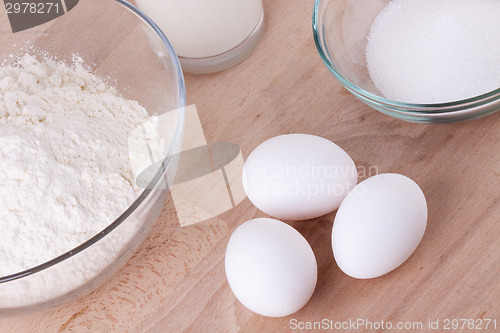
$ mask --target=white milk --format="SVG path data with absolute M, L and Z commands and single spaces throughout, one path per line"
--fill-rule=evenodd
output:
M 136 0 L 137 6 L 156 22 L 170 41 L 178 56 L 189 58 L 204 58 L 218 55 L 228 51 L 242 43 L 256 28 L 261 18 L 263 11 L 262 0 Z

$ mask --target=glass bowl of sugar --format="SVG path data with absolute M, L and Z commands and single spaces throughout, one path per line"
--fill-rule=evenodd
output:
M 500 110 L 500 11 L 500 2 L 491 0 L 377 0 L 373 1 L 351 0 L 316 0 L 313 17 L 313 28 L 315 43 L 322 59 L 337 80 L 349 91 L 360 100 L 378 111 L 403 120 L 424 123 L 445 123 L 479 118 Z
M 169 187 L 176 173 L 184 128 L 185 89 L 183 75 L 176 54 L 161 30 L 144 14 L 124 0 L 102 0 L 84 1 L 66 0 L 57 2 L 22 3 L 8 0 L 0 19 L 0 169 L 0 315 L 50 308 L 72 301 L 98 287 L 126 264 L 156 224 L 169 194 Z M 162 219 L 162 228 L 176 228 L 178 221 Z

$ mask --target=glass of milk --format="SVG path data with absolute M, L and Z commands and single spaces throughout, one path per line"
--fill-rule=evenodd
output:
M 264 20 L 262 0 L 136 0 L 137 6 L 156 22 L 168 38 L 177 54 L 184 70 L 189 72 L 200 73 L 207 73 L 221 71 L 240 63 L 252 53 L 258 43 L 263 32 Z

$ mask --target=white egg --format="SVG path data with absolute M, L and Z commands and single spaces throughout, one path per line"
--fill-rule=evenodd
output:
M 345 151 L 331 141 L 317 136 L 302 134 L 289 134 L 272 138 L 259 145 L 250 155 L 245 163 L 243 171 L 243 186 L 248 197 L 254 205 L 262 211 L 276 218 L 288 220 L 302 220 L 315 218 L 329 213 L 337 209 L 347 194 L 357 183 L 357 170 L 353 161 Z
M 335 259 L 342 271 L 353 277 L 362 279 L 373 278 L 383 275 L 393 270 L 405 262 L 415 250 L 419 244 L 425 232 L 427 221 L 427 206 L 424 194 L 418 185 L 408 177 L 397 174 L 380 174 L 364 181 L 359 184 L 350 192 L 342 203 L 335 218 L 332 234 L 332 246 Z
M 304 237 L 292 227 L 282 222 L 267 218 L 259 218 L 243 223 L 233 233 L 226 248 L 225 263 L 226 276 L 231 289 L 237 298 L 245 307 L 258 314 L 270 317 L 280 317 L 293 314 L 304 306 L 313 294 L 317 280 L 317 264 L 313 251 Z

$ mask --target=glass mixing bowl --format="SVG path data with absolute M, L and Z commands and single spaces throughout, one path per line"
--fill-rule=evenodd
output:
M 59 61 L 70 63 L 76 53 L 94 73 L 115 87 L 123 97 L 134 100 L 147 109 L 150 116 L 161 115 L 162 121 L 158 121 L 157 131 L 164 143 L 164 153 L 153 178 L 133 203 L 114 221 L 109 221 L 109 226 L 89 240 L 68 252 L 38 266 L 0 278 L 0 314 L 52 307 L 75 299 L 96 288 L 124 265 L 135 252 L 156 221 L 163 207 L 169 192 L 168 184 L 175 174 L 178 154 L 182 140 L 184 121 L 185 91 L 183 75 L 175 53 L 166 38 L 157 26 L 139 10 L 122 0 L 94 0 L 80 2 L 63 15 L 51 21 L 29 29 L 13 33 L 5 11 L 0 11 L 0 61 L 7 63 L 27 52 L 40 52 Z M 128 147 L 132 149 L 149 149 L 149 147 Z
M 313 30 L 315 42 L 321 58 L 337 80 L 350 92 L 364 103 L 381 112 L 397 118 L 413 122 L 428 123 L 436 123 L 451 122 L 472 119 L 484 116 L 500 110 L 500 88 L 482 95 L 463 100 L 440 104 L 414 104 L 395 101 L 384 98 L 374 85 L 368 73 L 365 57 L 365 49 L 367 41 L 367 36 L 374 20 L 378 14 L 391 0 L 316 0 L 313 15 Z

